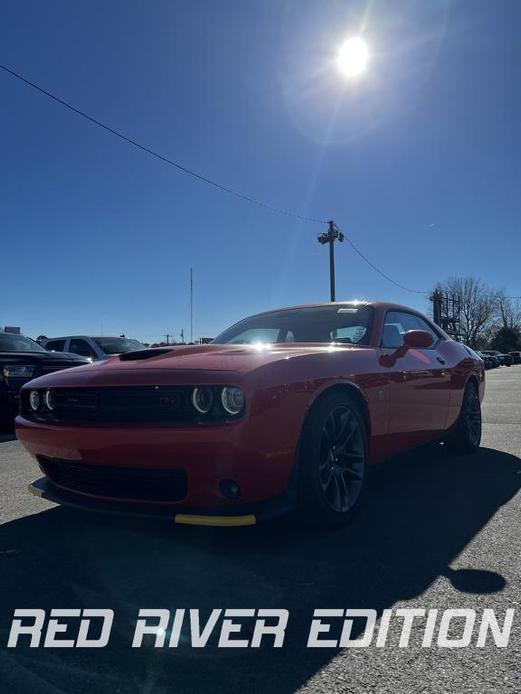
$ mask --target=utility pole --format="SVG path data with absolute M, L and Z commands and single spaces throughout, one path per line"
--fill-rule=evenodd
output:
M 438 288 L 433 291 L 430 297 L 430 301 L 432 302 L 432 310 L 433 320 L 436 325 L 442 326 L 442 313 L 443 295 L 440 289 Z
M 170 343 L 169 342 L 169 338 L 174 336 L 171 334 L 167 334 L 163 335 L 166 337 L 166 343 L 168 347 Z
M 335 268 L 334 245 L 335 241 L 343 242 L 345 236 L 340 231 L 334 221 L 330 220 L 329 222 L 328 231 L 323 233 L 318 236 L 319 243 L 323 245 L 329 244 L 329 264 L 330 268 L 329 272 L 330 276 L 330 301 L 334 302 L 336 300 L 335 279 Z
M 184 344 L 184 327 L 181 331 L 180 335 L 181 339 L 181 343 Z
M 190 342 L 193 343 L 193 270 L 194 269 L 190 268 Z

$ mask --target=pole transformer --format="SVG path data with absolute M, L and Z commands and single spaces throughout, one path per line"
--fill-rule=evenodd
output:
M 330 301 L 333 302 L 336 300 L 335 280 L 335 267 L 334 244 L 336 240 L 343 243 L 344 235 L 338 228 L 334 221 L 330 219 L 327 231 L 318 236 L 318 242 L 323 245 L 329 244 L 329 264 L 330 286 Z

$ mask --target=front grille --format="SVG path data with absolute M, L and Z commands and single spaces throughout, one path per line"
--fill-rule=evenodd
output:
M 37 416 L 48 421 L 65 422 L 184 422 L 194 419 L 190 399 L 191 389 L 186 387 L 150 387 L 126 387 L 93 389 L 89 388 L 76 389 L 72 388 L 53 389 L 52 395 L 55 408 L 51 411 L 40 408 Z M 33 416 L 29 410 L 28 415 Z
M 39 456 L 38 461 L 44 474 L 56 485 L 78 493 L 90 494 L 96 496 L 131 500 L 168 503 L 181 501 L 186 497 L 187 489 L 187 480 L 185 472 L 177 470 L 162 470 L 152 469 L 108 467 L 101 465 L 93 465 Z
M 174 424 L 200 424 L 225 423 L 236 421 L 242 417 L 243 413 L 233 416 L 226 413 L 220 403 L 221 386 L 212 386 L 214 405 L 207 414 L 201 415 L 195 409 L 192 403 L 193 386 L 117 386 L 119 387 L 50 388 L 53 408 L 49 409 L 44 402 L 45 389 L 40 389 L 40 405 L 37 411 L 32 410 L 29 403 L 29 388 L 22 391 L 22 414 L 29 419 L 53 424 L 94 423 L 131 423 L 141 424 L 154 423 L 167 425 Z

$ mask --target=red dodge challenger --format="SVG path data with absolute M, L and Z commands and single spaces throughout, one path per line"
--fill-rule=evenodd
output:
M 462 454 L 477 451 L 481 436 L 481 405 L 485 384 L 484 363 L 472 350 L 453 340 L 418 311 L 401 306 L 374 302 L 337 302 L 276 310 L 246 318 L 220 334 L 211 344 L 145 350 L 124 354 L 104 362 L 55 373 L 32 380 L 22 389 L 20 414 L 16 420 L 18 437 L 37 461 L 44 476 L 30 486 L 33 493 L 61 503 L 106 510 L 165 515 L 179 523 L 211 525 L 252 525 L 258 520 L 291 511 L 316 524 L 340 524 L 349 518 L 362 499 L 368 465 L 430 441 L 440 440 Z

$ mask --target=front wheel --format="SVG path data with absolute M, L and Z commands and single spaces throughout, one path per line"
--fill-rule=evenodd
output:
M 367 435 L 364 420 L 357 403 L 347 393 L 337 392 L 325 396 L 314 406 L 304 426 L 300 445 L 298 503 L 300 516 L 304 522 L 314 525 L 338 525 L 348 521 L 360 504 L 365 485 L 367 469 Z
M 447 438 L 445 442 L 450 449 L 457 453 L 468 454 L 475 453 L 480 446 L 482 430 L 482 422 L 481 407 L 478 388 L 474 382 L 469 382 L 466 387 L 464 393 L 461 411 L 455 428 Z

